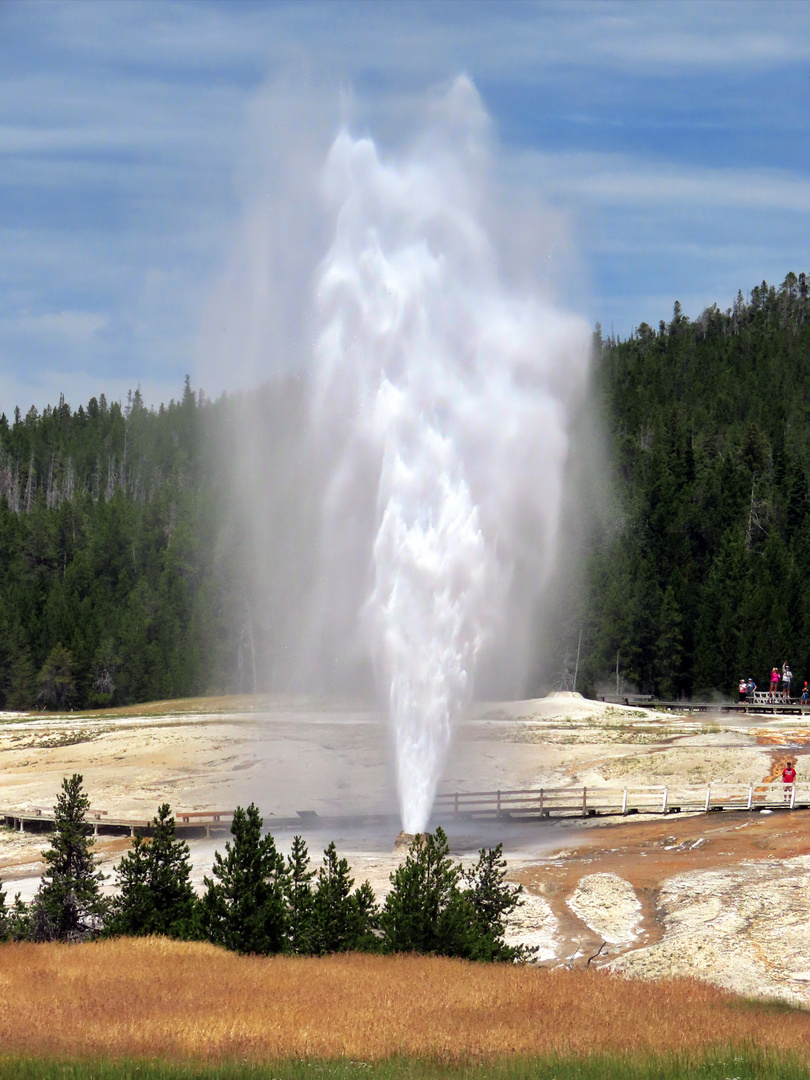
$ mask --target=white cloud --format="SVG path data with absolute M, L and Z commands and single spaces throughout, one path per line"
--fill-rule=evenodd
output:
M 37 315 L 23 315 L 11 321 L 13 330 L 36 336 L 42 335 L 64 337 L 75 343 L 87 342 L 96 334 L 107 326 L 107 316 L 94 312 L 65 310 L 58 312 L 54 312 Z
M 681 0 L 676 5 L 666 0 L 652 2 L 592 0 L 564 5 L 561 22 L 572 39 L 578 37 L 581 47 L 578 54 L 584 59 L 597 60 L 609 68 L 664 71 L 670 76 L 676 70 L 707 68 L 714 70 L 736 67 L 769 67 L 810 57 L 810 41 L 806 32 L 810 22 L 805 6 L 790 2 L 750 3 L 707 2 L 703 0 Z
M 669 205 L 676 203 L 712 208 L 755 208 L 803 213 L 810 211 L 810 180 L 784 169 L 746 168 L 724 168 L 682 164 L 637 156 L 608 153 L 548 153 L 529 151 L 517 157 L 515 169 L 518 175 L 527 170 L 549 195 L 602 206 L 621 205 Z
M 369 130 L 383 148 L 401 146 L 419 122 L 424 88 L 469 70 L 502 132 L 516 202 L 548 199 L 555 207 L 558 235 L 548 237 L 557 278 L 561 272 L 583 290 L 594 318 L 651 319 L 646 299 L 677 295 L 723 294 L 730 282 L 744 288 L 794 257 L 796 224 L 810 206 L 810 181 L 780 153 L 786 130 L 772 134 L 774 121 L 804 135 L 804 114 L 787 108 L 809 85 L 802 65 L 810 59 L 810 5 L 691 2 L 554 2 L 333 4 L 85 3 L 0 3 L 4 22 L 0 39 L 0 285 L 0 348 L 21 373 L 38 365 L 94 370 L 94 394 L 122 369 L 180 381 L 200 352 L 216 359 L 204 382 L 224 381 L 245 365 L 262 370 L 299 349 L 304 331 L 289 316 L 305 260 L 274 265 L 268 190 L 280 155 L 293 146 L 299 156 L 339 117 L 337 87 L 345 87 L 354 130 Z M 271 354 L 251 343 L 224 363 L 216 342 L 227 326 L 251 316 L 254 308 L 274 328 Z M 285 222 L 287 250 L 312 252 L 317 226 L 303 215 Z M 748 163 L 712 148 L 712 140 L 737 130 Z M 292 105 L 288 127 L 266 122 L 268 109 L 281 99 Z M 240 242 L 234 240 L 239 201 L 253 209 Z M 570 239 L 572 227 L 590 263 L 594 287 Z M 230 286 L 212 300 L 210 281 L 230 277 Z M 792 63 L 793 91 L 783 82 Z

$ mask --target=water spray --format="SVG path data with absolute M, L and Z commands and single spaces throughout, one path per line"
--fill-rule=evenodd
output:
M 316 275 L 319 333 L 315 347 L 316 421 L 339 431 L 324 515 L 324 545 L 346 543 L 347 521 L 356 520 L 358 506 L 369 507 L 368 535 L 353 534 L 350 543 L 367 563 L 358 617 L 362 641 L 388 700 L 403 829 L 412 834 L 425 830 L 450 743 L 453 725 L 471 699 L 482 653 L 495 648 L 506 620 L 529 622 L 533 599 L 540 593 L 552 562 L 560 511 L 571 412 L 585 385 L 589 335 L 584 322 L 560 311 L 531 291 L 511 285 L 500 263 L 498 244 L 485 226 L 488 188 L 487 118 L 472 82 L 461 77 L 435 107 L 427 130 L 405 158 L 385 160 L 372 140 L 341 132 L 328 153 L 323 188 L 334 222 L 333 242 Z

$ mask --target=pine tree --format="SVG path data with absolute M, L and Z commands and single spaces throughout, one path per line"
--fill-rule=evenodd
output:
M 521 904 L 522 886 L 511 886 L 506 880 L 506 863 L 500 845 L 493 849 L 481 849 L 477 863 L 466 872 L 451 859 L 446 835 L 440 827 L 435 832 L 414 840 L 405 861 L 391 877 L 393 887 L 386 900 L 380 922 L 383 934 L 382 945 L 385 951 L 430 953 L 480 961 L 527 961 L 534 953 L 530 948 L 506 946 L 504 939 L 506 917 Z
M 351 915 L 351 891 L 354 881 L 350 874 L 347 859 L 338 857 L 334 842 L 330 842 L 324 853 L 323 862 L 318 872 L 313 901 L 313 917 L 312 950 L 316 955 L 344 951 L 350 933 Z
M 352 929 L 350 943 L 348 947 L 356 951 L 378 951 L 382 948 L 380 929 L 380 921 L 381 913 L 373 890 L 369 882 L 365 881 L 352 895 Z
M 313 900 L 313 911 L 310 950 L 317 954 L 366 949 L 376 943 L 375 931 L 379 914 L 373 892 L 367 883 L 352 892 L 354 882 L 346 859 L 338 857 L 333 841 L 325 850 L 322 865 L 319 869 Z
M 211 941 L 244 954 L 270 954 L 282 951 L 286 942 L 286 916 L 285 895 L 287 874 L 283 857 L 278 853 L 272 835 L 262 836 L 262 819 L 256 806 L 252 804 L 245 810 L 239 806 L 235 812 L 231 828 L 233 842 L 227 842 L 225 857 L 215 852 L 212 878 L 205 877 L 206 890 L 202 905 L 202 917 L 204 930 Z
M 672 700 L 676 697 L 680 688 L 679 679 L 683 651 L 682 620 L 673 588 L 669 586 L 666 591 L 662 601 L 659 619 L 659 634 L 656 647 L 657 659 L 656 680 L 659 693 L 666 699 Z
M 32 925 L 31 912 L 28 906 L 23 902 L 20 893 L 16 893 L 11 909 L 7 909 L 7 919 L 6 930 L 7 940 L 14 941 L 22 941 L 29 940 L 32 935 Z
M 100 892 L 103 875 L 97 868 L 97 862 L 92 850 L 94 844 L 92 826 L 84 819 L 91 803 L 82 788 L 83 777 L 75 773 L 70 779 L 65 778 L 55 806 L 54 834 L 50 848 L 42 853 L 47 868 L 31 908 L 32 932 L 35 940 L 81 941 L 98 933 L 102 927 L 107 905 Z
M 522 885 L 511 886 L 506 880 L 507 865 L 502 852 L 502 844 L 498 844 L 494 849 L 481 848 L 477 862 L 470 870 L 463 872 L 463 878 L 469 889 L 465 891 L 474 915 L 475 931 L 471 938 L 471 950 L 468 959 L 491 961 L 526 961 L 538 950 L 522 946 L 506 946 L 504 939 L 506 917 L 524 903 L 521 899 Z
M 73 656 L 59 643 L 50 652 L 38 676 L 39 692 L 39 701 L 47 707 L 52 709 L 63 710 L 73 701 L 76 691 L 75 681 L 73 677 Z
M 109 935 L 143 935 L 154 934 L 177 938 L 195 937 L 196 897 L 190 880 L 191 864 L 188 844 L 176 837 L 174 820 L 168 804 L 162 804 L 152 823 L 152 837 L 146 840 L 138 830 L 131 850 L 124 855 L 116 870 L 120 892 L 113 902 L 106 930 Z
M 462 902 L 459 886 L 461 870 L 450 858 L 447 836 L 439 826 L 434 833 L 415 838 L 404 863 L 391 875 L 392 889 L 386 898 L 380 921 L 383 937 L 383 947 L 388 952 L 411 952 L 457 956 L 467 952 L 470 913 Z
M 296 835 L 293 840 L 290 854 L 287 859 L 287 872 L 285 888 L 287 911 L 288 942 L 292 953 L 306 954 L 312 952 L 313 891 L 312 880 L 315 876 L 315 871 L 310 869 L 310 861 L 307 846 L 302 837 Z

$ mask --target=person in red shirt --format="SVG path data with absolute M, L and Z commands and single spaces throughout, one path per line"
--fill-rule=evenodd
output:
M 789 801 L 794 783 L 796 779 L 796 772 L 791 763 L 789 761 L 782 773 L 782 777 L 784 785 L 784 800 Z

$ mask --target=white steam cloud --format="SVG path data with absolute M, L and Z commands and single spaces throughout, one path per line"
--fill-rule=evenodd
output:
M 328 463 L 315 605 L 322 631 L 336 643 L 352 631 L 354 648 L 369 655 L 390 711 L 403 829 L 416 833 L 426 827 L 450 742 L 453 723 L 471 698 L 482 661 L 521 673 L 530 652 L 532 620 L 552 565 L 560 516 L 571 419 L 586 386 L 590 336 L 585 322 L 559 310 L 511 272 L 500 229 L 521 229 L 521 212 L 492 214 L 487 118 L 473 84 L 462 76 L 434 106 L 426 130 L 405 157 L 387 161 L 371 139 L 340 133 L 327 156 L 323 190 L 334 238 L 316 276 L 317 338 L 314 349 L 313 433 Z

